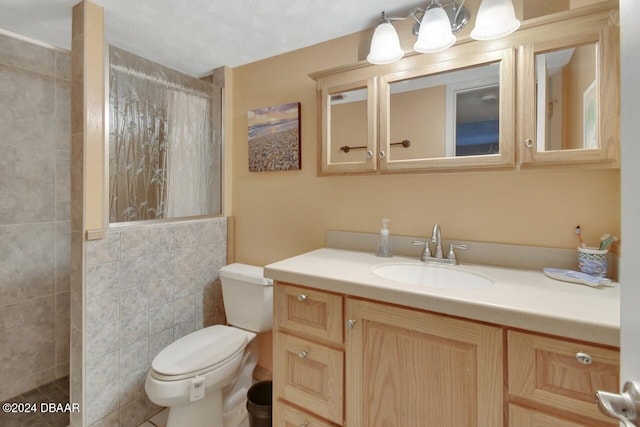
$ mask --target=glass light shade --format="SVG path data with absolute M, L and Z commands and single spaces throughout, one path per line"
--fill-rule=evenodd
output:
M 370 52 L 367 57 L 367 62 L 374 64 L 386 64 L 394 62 L 402 58 L 404 54 L 404 52 L 400 46 L 400 43 L 398 35 L 393 25 L 389 22 L 382 22 L 375 29 L 371 42 Z
M 514 8 L 511 0 L 482 0 L 477 14 L 475 27 L 470 34 L 473 39 L 480 40 L 493 40 L 510 34 L 518 29 L 520 25 L 520 21 L 516 18 Z
M 426 11 L 421 22 L 417 41 L 414 45 L 414 50 L 421 53 L 432 53 L 444 50 L 451 46 L 455 43 L 456 38 L 452 33 L 451 23 L 446 12 L 441 6 L 431 8 Z

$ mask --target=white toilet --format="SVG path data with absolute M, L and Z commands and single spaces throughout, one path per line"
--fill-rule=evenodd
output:
M 230 326 L 216 325 L 198 330 L 173 342 L 154 358 L 145 383 L 145 390 L 150 400 L 155 404 L 170 408 L 166 427 L 241 427 L 248 426 L 246 407 L 246 393 L 252 382 L 253 371 L 257 363 L 258 354 L 254 339 L 257 333 L 272 330 L 273 294 L 272 280 L 263 277 L 263 268 L 235 263 L 224 267 L 219 271 L 227 320 Z

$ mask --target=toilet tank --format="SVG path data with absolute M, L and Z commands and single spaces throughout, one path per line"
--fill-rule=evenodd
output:
M 234 326 L 257 333 L 272 330 L 273 302 L 273 280 L 263 277 L 263 268 L 255 266 L 237 263 L 233 263 L 219 269 L 219 275 L 222 285 L 222 289 L 225 311 L 228 323 Z

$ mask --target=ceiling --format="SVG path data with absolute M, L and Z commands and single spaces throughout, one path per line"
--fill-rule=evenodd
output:
M 382 9 L 390 15 L 406 15 L 413 7 L 426 7 L 426 1 L 406 0 L 145 0 L 93 0 L 105 8 L 106 39 L 108 43 L 175 69 L 197 77 L 207 74 L 213 69 L 223 65 L 235 67 L 373 27 L 378 20 Z M 59 48 L 70 49 L 71 31 L 71 7 L 80 0 L 0 0 L 0 28 Z

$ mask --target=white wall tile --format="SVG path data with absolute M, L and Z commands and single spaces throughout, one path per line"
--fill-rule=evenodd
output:
M 120 260 L 120 232 L 106 232 L 104 239 L 93 240 L 86 242 L 86 260 L 87 266 L 106 263 Z
M 87 331 L 86 338 L 87 343 L 86 356 L 88 362 L 110 352 L 117 351 L 119 348 L 119 321 L 115 321 L 109 322 Z
M 87 371 L 95 371 L 92 387 L 111 380 L 111 376 L 105 376 L 97 360 L 113 353 L 118 355 L 116 365 L 119 378 L 116 389 L 111 383 L 93 392 L 102 403 L 95 403 L 88 411 L 90 423 L 95 422 L 97 427 L 109 426 L 114 414 L 118 414 L 119 426 L 140 425 L 149 413 L 147 409 L 151 404 L 144 393 L 144 381 L 153 358 L 175 340 L 201 327 L 205 291 L 215 280 L 218 270 L 226 259 L 226 220 L 221 218 L 191 223 L 159 225 L 109 232 L 101 244 L 87 246 L 87 253 L 92 261 L 87 270 L 87 360 Z M 93 373 L 87 372 L 87 379 Z
M 149 334 L 152 335 L 162 331 L 173 327 L 174 323 L 174 306 L 172 302 L 166 304 L 150 308 L 149 311 Z
M 99 420 L 119 408 L 119 392 L 118 388 L 120 382 L 116 381 L 92 393 L 87 393 L 86 405 L 87 407 L 86 411 L 87 422 L 91 424 Z
M 148 338 L 129 345 L 120 349 L 120 376 L 122 377 L 130 374 L 138 370 L 148 368 Z
M 148 303 L 149 299 L 148 294 L 148 284 L 140 284 L 138 285 L 123 289 L 119 292 L 119 296 L 120 314 L 121 318 L 125 318 L 141 312 L 148 311 Z
M 118 292 L 112 292 L 85 299 L 86 303 L 86 329 L 91 330 L 103 324 L 114 321 L 118 319 L 119 295 Z
M 119 351 L 114 351 L 91 361 L 87 362 L 86 373 L 87 371 L 86 386 L 88 395 L 94 394 L 101 388 L 106 386 L 111 383 L 118 380 L 119 376 Z
M 119 392 L 119 396 L 120 406 L 123 406 L 132 401 L 145 397 L 145 393 L 144 386 L 148 370 L 146 369 L 140 369 L 125 376 L 120 379 Z
M 149 316 L 147 311 L 143 311 L 131 316 L 125 317 L 121 317 L 120 322 L 120 348 L 147 338 L 149 334 Z
M 165 348 L 174 341 L 174 328 L 170 328 L 163 331 L 153 335 L 149 336 L 149 364 L 151 364 L 154 358 Z
M 110 263 L 88 266 L 86 270 L 86 297 L 89 298 L 107 293 L 113 292 L 118 290 L 119 282 L 119 262 L 112 262 Z
M 121 231 L 121 259 L 127 259 L 146 256 L 149 254 L 149 238 L 150 234 L 149 229 L 137 229 L 132 230 Z
M 192 247 L 196 245 L 195 224 L 182 224 L 175 226 L 175 240 L 176 248 L 188 248 Z
M 156 254 L 166 252 L 173 251 L 175 247 L 175 227 L 171 226 L 166 226 L 164 227 L 156 227 L 150 229 L 149 252 L 151 254 Z

